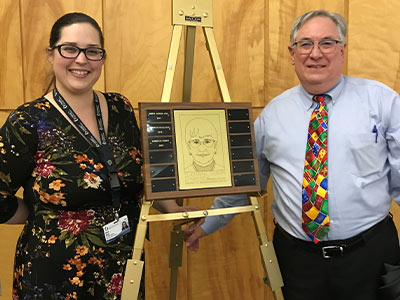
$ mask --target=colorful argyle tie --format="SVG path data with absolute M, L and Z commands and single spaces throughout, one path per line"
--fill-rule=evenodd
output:
M 329 230 L 328 201 L 328 182 L 327 171 L 328 167 L 327 154 L 327 133 L 328 115 L 324 95 L 317 95 L 312 98 L 318 103 L 311 116 L 309 125 L 306 150 L 302 195 L 302 228 L 314 243 L 318 243 Z

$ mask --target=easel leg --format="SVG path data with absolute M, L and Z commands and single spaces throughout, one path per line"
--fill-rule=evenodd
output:
M 143 270 L 144 261 L 141 260 L 147 228 L 147 223 L 146 216 L 148 216 L 152 203 L 148 201 L 144 201 L 142 205 L 140 217 L 137 228 L 136 233 L 133 252 L 132 259 L 128 260 L 125 273 L 123 287 L 121 296 L 121 300 L 128 300 L 137 299 Z
M 231 102 L 229 91 L 227 85 L 219 55 L 213 31 L 213 29 L 209 27 L 203 27 L 204 34 L 207 41 L 212 62 L 218 85 L 222 98 L 224 102 Z
M 161 100 L 161 102 L 169 102 L 171 94 L 173 81 L 176 65 L 179 48 L 179 43 L 182 35 L 183 25 L 174 25 L 172 37 L 170 50 L 168 60 L 166 72 Z
M 170 275 L 170 293 L 169 300 L 176 300 L 177 283 L 178 273 L 178 269 L 182 264 L 183 239 L 183 232 L 181 228 L 182 226 L 179 224 L 173 227 L 173 231 L 171 233 L 170 249 L 169 266 L 171 270 Z
M 258 237 L 260 244 L 260 249 L 264 270 L 268 280 L 269 285 L 274 294 L 274 298 L 277 300 L 284 300 L 281 288 L 283 286 L 283 282 L 280 271 L 275 252 L 272 242 L 269 242 L 267 236 L 263 220 L 257 199 L 256 197 L 249 197 L 251 204 L 256 206 L 257 208 L 252 214 Z

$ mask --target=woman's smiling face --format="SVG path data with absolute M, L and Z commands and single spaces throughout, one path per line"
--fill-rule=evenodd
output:
M 94 85 L 100 77 L 104 60 L 96 61 L 88 60 L 83 52 L 79 53 L 78 57 L 74 58 L 65 58 L 61 56 L 57 49 L 50 52 L 50 60 L 53 66 L 53 70 L 56 78 L 56 85 L 61 93 L 66 92 L 72 94 L 81 94 L 92 90 Z M 63 27 L 62 29 L 60 39 L 55 45 L 74 45 L 80 48 L 95 47 L 102 48 L 98 31 L 89 23 L 77 23 Z

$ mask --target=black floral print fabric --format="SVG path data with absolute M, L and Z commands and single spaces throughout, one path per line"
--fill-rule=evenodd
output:
M 67 299 L 120 299 L 126 260 L 130 257 L 140 210 L 141 195 L 143 186 L 141 171 L 142 165 L 139 130 L 135 118 L 133 108 L 124 96 L 114 93 L 105 93 L 109 114 L 108 139 L 116 164 L 121 185 L 121 205 L 120 216 L 128 215 L 131 232 L 108 244 L 105 241 L 102 226 L 113 220 L 111 193 L 106 167 L 99 152 L 88 143 L 48 100 L 43 97 L 22 106 L 12 112 L 0 131 L 0 221 L 4 222 L 13 216 L 17 208 L 16 191 L 22 186 L 24 190 L 24 200 L 30 210 L 30 214 L 16 246 L 13 292 L 13 299 Z

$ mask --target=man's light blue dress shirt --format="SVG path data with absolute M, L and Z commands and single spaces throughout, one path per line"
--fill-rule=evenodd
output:
M 342 76 L 339 81 L 330 91 L 324 93 L 330 96 L 328 102 L 328 198 L 331 231 L 322 240 L 331 240 L 346 239 L 366 230 L 387 216 L 391 206 L 391 196 L 400 205 L 400 99 L 397 93 L 382 83 L 365 79 Z M 261 189 L 265 189 L 268 178 L 272 175 L 274 200 L 272 210 L 277 223 L 291 235 L 309 241 L 301 227 L 301 196 L 307 132 L 310 116 L 316 104 L 312 100 L 312 95 L 308 93 L 300 85 L 286 91 L 272 100 L 264 109 L 254 124 Z M 231 221 L 234 215 L 208 216 L 202 227 L 208 235 L 221 228 Z M 247 197 L 243 195 L 229 195 L 216 198 L 212 208 L 217 208 L 248 205 Z

